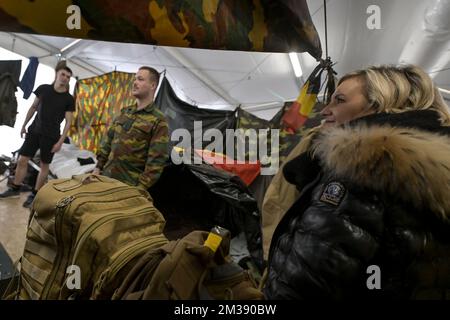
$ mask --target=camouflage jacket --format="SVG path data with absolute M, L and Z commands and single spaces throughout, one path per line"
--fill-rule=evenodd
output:
M 103 175 L 111 177 L 130 185 L 141 187 L 145 189 L 149 188 L 159 178 L 168 159 L 168 126 L 166 121 L 162 112 L 155 108 L 153 103 L 143 109 L 137 111 L 137 105 L 130 106 L 121 110 L 121 114 L 115 119 L 106 136 L 103 140 L 97 155 L 98 162 L 97 167 L 101 170 Z

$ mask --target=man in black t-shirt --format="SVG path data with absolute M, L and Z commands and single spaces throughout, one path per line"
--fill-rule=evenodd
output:
M 30 206 L 37 192 L 44 184 L 47 178 L 49 171 L 49 165 L 53 158 L 54 153 L 59 151 L 66 137 L 70 127 L 73 114 L 75 110 L 74 99 L 68 92 L 69 82 L 73 72 L 64 64 L 56 68 L 56 77 L 54 83 L 50 85 L 40 85 L 34 92 L 36 97 L 26 116 L 24 123 L 21 130 L 21 136 L 26 135 L 25 140 L 19 152 L 19 157 L 15 174 L 14 181 L 9 189 L 0 195 L 0 199 L 11 197 L 18 197 L 20 194 L 20 187 L 26 175 L 28 166 L 28 162 L 36 153 L 39 148 L 40 152 L 40 170 L 34 190 L 23 205 L 26 207 Z M 27 133 L 26 125 L 37 111 L 36 117 L 33 122 L 28 128 Z M 65 126 L 62 135 L 60 135 L 60 125 L 65 118 Z

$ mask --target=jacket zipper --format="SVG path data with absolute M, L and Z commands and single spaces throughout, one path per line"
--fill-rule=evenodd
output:
M 278 246 L 280 234 L 284 228 L 289 222 L 294 215 L 299 214 L 298 211 L 291 211 L 298 202 L 301 204 L 301 214 L 303 214 L 306 209 L 309 205 L 309 200 L 311 199 L 302 199 L 309 193 L 310 194 L 321 178 L 321 174 L 317 174 L 319 175 L 311 182 L 304 187 L 301 192 L 298 199 L 294 203 L 288 210 L 276 227 L 272 237 L 272 239 L 269 251 L 268 262 L 267 266 L 268 272 L 270 269 L 270 264 L 272 257 L 274 248 Z M 305 200 L 308 200 L 308 204 L 307 205 Z M 300 202 L 299 201 L 304 201 Z

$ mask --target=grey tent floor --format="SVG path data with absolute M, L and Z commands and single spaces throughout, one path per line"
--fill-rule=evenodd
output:
M 22 203 L 27 199 L 29 192 L 22 192 L 20 198 L 4 199 L 0 199 L 0 242 L 10 257 L 13 262 L 17 261 L 22 254 L 26 238 L 27 225 L 29 217 L 30 210 L 22 207 Z M 6 180 L 0 183 L 0 192 L 6 191 Z

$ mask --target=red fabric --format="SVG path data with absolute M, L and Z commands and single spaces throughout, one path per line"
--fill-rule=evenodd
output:
M 290 107 L 283 116 L 282 120 L 286 127 L 286 129 L 289 133 L 293 134 L 301 127 L 302 127 L 308 118 L 308 117 L 303 116 L 300 112 L 301 104 L 296 101 L 294 101 Z
M 247 185 L 250 185 L 256 178 L 260 174 L 261 168 L 260 162 L 258 161 L 255 163 L 243 163 L 241 164 L 225 155 L 218 153 L 211 152 L 207 150 L 195 150 L 203 159 L 206 162 L 212 165 L 216 168 L 224 170 L 240 177 L 243 182 Z

